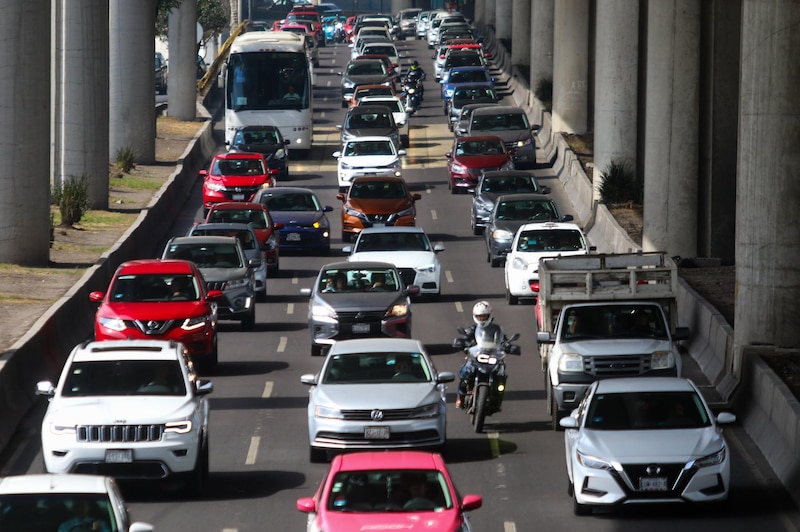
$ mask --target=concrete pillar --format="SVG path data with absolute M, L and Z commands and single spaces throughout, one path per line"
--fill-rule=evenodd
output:
M 4 168 L 0 179 L 0 262 L 42 266 L 48 264 L 50 225 L 50 127 L 51 119 L 50 46 L 51 12 L 49 0 L 0 0 L 0 111 L 0 159 Z
M 588 125 L 588 66 L 589 0 L 559 0 L 555 2 L 554 17 L 553 91 L 552 122 L 553 131 L 558 132 L 582 134 L 586 133 Z
M 513 4 L 513 0 L 495 0 L 495 31 L 497 39 L 511 39 L 512 35 L 512 16 L 516 14 L 512 12 Z
M 474 9 L 474 23 L 477 28 L 481 28 L 484 26 L 486 17 L 485 16 L 485 12 L 487 8 L 485 4 L 489 4 L 491 0 L 474 0 L 473 11 Z
M 109 70 L 109 152 L 112 162 L 119 148 L 132 148 L 137 154 L 137 162 L 150 163 L 155 161 L 155 89 L 154 66 L 155 26 L 155 0 L 140 0 L 134 3 L 127 0 L 109 0 Z
M 108 209 L 109 168 L 108 164 L 109 142 L 107 133 L 109 126 L 109 61 L 108 2 L 104 0 L 58 0 L 54 2 L 56 37 L 54 63 L 54 124 L 53 175 L 55 185 L 61 186 L 71 178 L 86 176 L 88 180 L 88 192 L 92 209 Z
M 197 49 L 198 44 L 197 33 L 197 0 L 183 0 L 179 8 L 171 10 L 169 16 L 169 28 L 168 32 L 170 53 L 168 95 L 168 115 L 185 121 L 192 120 L 196 117 L 197 85 L 196 75 Z
M 527 67 L 530 65 L 531 18 L 531 0 L 513 0 L 512 9 L 513 17 L 511 31 L 512 40 L 511 55 L 512 65 L 521 65 Z
M 485 0 L 484 7 L 484 22 L 486 26 L 494 28 L 496 23 L 496 13 L 495 0 Z
M 390 13 L 394 15 L 395 14 L 404 9 L 408 9 L 416 7 L 414 1 L 415 0 L 391 0 L 390 9 Z
M 594 160 L 593 181 L 596 199 L 600 199 L 599 187 L 602 182 L 601 173 L 607 170 L 613 160 L 628 161 L 636 172 L 637 134 L 637 110 L 639 29 L 639 0 L 605 0 L 597 3 L 596 12 L 595 82 L 594 91 Z
M 553 75 L 554 27 L 554 0 L 532 0 L 530 15 L 530 75 L 529 86 L 534 93 L 541 80 L 548 80 L 552 86 Z
M 699 148 L 700 4 L 700 0 L 657 0 L 648 4 L 647 22 L 646 99 L 643 172 L 644 182 L 643 247 L 645 251 L 666 251 L 671 255 L 686 257 L 697 257 L 697 204 Z
M 724 264 L 735 264 L 736 207 L 736 176 L 740 64 L 740 54 L 730 52 L 741 48 L 741 0 L 714 0 L 701 3 L 701 76 L 700 119 L 701 123 L 698 204 L 698 256 L 720 258 Z
M 800 101 L 797 97 L 797 88 L 800 84 L 800 34 L 792 30 L 800 25 L 800 2 L 793 0 L 756 1 L 744 0 L 742 7 L 741 75 L 739 122 L 739 153 L 737 165 L 737 216 L 736 245 L 736 270 L 737 292 L 735 312 L 734 351 L 751 344 L 764 344 L 785 347 L 800 345 L 800 328 L 791 322 L 800 307 L 800 270 L 797 265 L 800 254 L 800 164 L 797 140 L 800 136 Z

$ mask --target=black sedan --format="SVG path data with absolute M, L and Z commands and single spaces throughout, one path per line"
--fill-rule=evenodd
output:
M 396 74 L 392 71 L 389 71 L 381 59 L 354 59 L 349 62 L 344 71 L 339 73 L 342 77 L 341 83 L 342 97 L 342 108 L 348 107 L 356 86 L 364 84 L 382 84 L 393 85 Z
M 326 255 L 330 252 L 330 223 L 325 213 L 333 211 L 331 206 L 323 206 L 312 190 L 306 188 L 278 186 L 260 190 L 252 201 L 266 205 L 273 220 L 277 224 L 282 222 L 283 226 L 279 231 L 281 250 L 311 251 Z
M 289 177 L 289 140 L 283 138 L 278 128 L 274 126 L 244 126 L 236 129 L 232 141 L 229 145 L 229 151 L 254 152 L 263 154 L 267 160 L 270 173 L 273 178 L 284 179 Z

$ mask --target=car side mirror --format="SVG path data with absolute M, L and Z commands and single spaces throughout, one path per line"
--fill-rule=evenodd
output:
M 575 218 L 571 215 L 567 214 L 562 217 L 561 221 L 566 222 L 572 221 Z
M 337 158 L 337 159 L 341 157 L 342 153 L 341 151 L 337 151 L 332 154 L 332 157 Z
M 421 200 L 422 197 L 421 194 L 417 193 L 413 194 L 412 195 L 412 199 L 416 201 Z
M 336 198 L 342 201 L 345 201 L 346 198 L 345 195 L 346 194 L 340 193 L 336 195 Z

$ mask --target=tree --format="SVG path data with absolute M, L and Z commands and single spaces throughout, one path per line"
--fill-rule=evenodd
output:
M 202 41 L 198 44 L 203 45 L 215 36 L 228 30 L 229 20 L 228 12 L 230 11 L 229 4 L 226 0 L 197 0 L 197 6 L 198 20 L 204 31 Z M 156 33 L 158 37 L 166 39 L 168 34 L 168 22 L 169 12 L 173 9 L 179 8 L 183 0 L 158 0 L 156 20 Z

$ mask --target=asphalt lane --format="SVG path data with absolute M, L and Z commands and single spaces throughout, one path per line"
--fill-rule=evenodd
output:
M 446 127 L 436 84 L 427 80 L 423 109 L 412 118 L 408 154 L 404 161 L 404 175 L 411 188 L 423 196 L 419 202 L 417 224 L 425 229 L 434 243 L 442 243 L 443 288 L 440 299 L 413 303 L 413 335 L 426 345 L 439 371 L 457 371 L 464 357 L 449 347 L 457 327 L 469 324 L 471 306 L 479 299 L 488 299 L 495 308 L 495 318 L 508 334 L 519 332 L 523 355 L 508 360 L 509 382 L 503 411 L 487 419 L 485 434 L 474 434 L 465 413 L 451 408 L 447 415 L 449 440 L 446 457 L 461 493 L 477 493 L 484 497 L 484 507 L 471 513 L 473 530 L 531 531 L 544 529 L 585 531 L 672 530 L 786 531 L 800 529 L 797 513 L 786 501 L 784 492 L 740 428 L 728 430 L 733 456 L 733 484 L 730 503 L 721 510 L 688 507 L 640 508 L 580 518 L 573 516 L 571 498 L 567 496 L 562 433 L 550 431 L 535 334 L 533 308 L 529 303 L 511 307 L 504 302 L 503 268 L 491 268 L 486 261 L 483 239 L 472 235 L 469 224 L 470 195 L 451 195 L 447 188 L 444 152 L 448 151 L 453 136 Z M 249 531 L 262 530 L 303 530 L 307 518 L 295 509 L 296 498 L 312 495 L 327 466 L 309 463 L 306 411 L 308 389 L 300 383 L 300 375 L 317 372 L 323 359 L 311 357 L 306 317 L 308 300 L 298 292 L 311 284 L 322 264 L 341 259 L 340 223 L 334 153 L 339 143 L 338 125 L 342 119 L 338 71 L 343 68 L 350 50 L 341 45 L 322 48 L 315 90 L 315 146 L 308 158 L 292 161 L 289 184 L 314 188 L 323 203 L 331 206 L 333 249 L 329 257 L 281 255 L 281 273 L 268 281 L 268 300 L 258 305 L 255 332 L 240 332 L 237 323 L 222 322 L 220 337 L 220 366 L 212 376 L 216 390 L 211 396 L 211 469 L 208 493 L 200 500 L 188 500 L 168 487 L 124 485 L 134 518 L 154 523 L 159 530 Z M 35 417 L 26 424 L 24 452 L 17 455 L 26 472 L 42 471 Z M 404 63 L 417 58 L 432 78 L 431 51 L 420 41 L 399 42 Z M 200 186 L 176 223 L 173 234 L 181 234 L 201 216 Z M 551 187 L 563 213 L 572 212 L 558 181 L 542 170 L 543 181 Z M 449 404 L 453 404 L 453 384 L 448 389 Z

